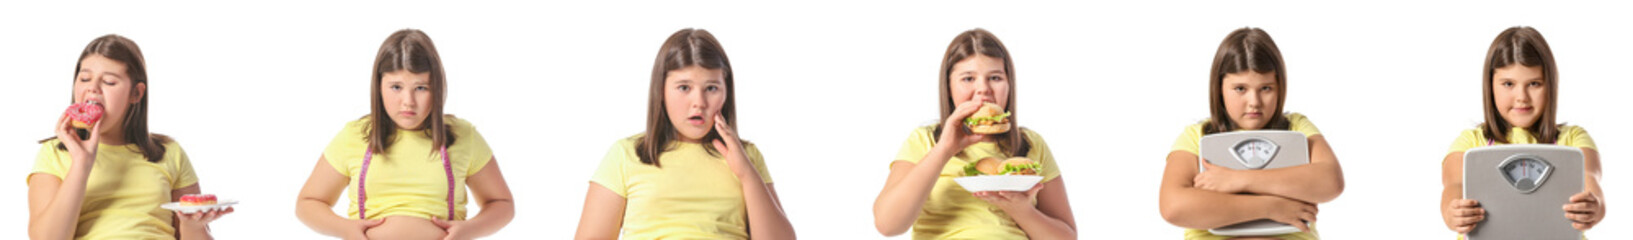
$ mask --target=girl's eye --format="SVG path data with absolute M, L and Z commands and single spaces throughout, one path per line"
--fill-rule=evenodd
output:
M 1513 86 L 1513 83 L 1511 82 L 1502 82 L 1500 86 L 1509 87 Z
M 83 82 L 89 82 L 90 80 L 90 78 L 80 78 L 76 81 Z
M 686 85 L 682 85 L 675 87 L 679 90 L 685 92 L 683 91 L 688 91 L 692 88 L 690 86 Z
M 427 87 L 423 86 L 419 86 L 414 89 L 417 91 L 427 91 L 430 89 Z
M 388 88 L 395 91 L 399 91 L 403 88 L 401 86 L 397 85 L 393 85 Z
M 1543 85 L 1542 82 L 1532 82 L 1528 85 L 1535 87 L 1538 87 Z
M 1003 79 L 1002 77 L 998 76 L 992 76 L 987 80 L 992 81 L 1002 81 Z
M 705 91 L 712 92 L 718 91 L 720 87 L 711 85 L 706 87 Z
M 1273 90 L 1273 88 L 1268 86 L 1267 86 L 1259 88 L 1262 91 L 1269 91 Z
M 967 82 L 971 82 L 975 79 L 972 77 L 964 77 L 960 79 L 962 80 L 961 81 Z
M 1246 90 L 1245 87 L 1237 86 L 1235 87 L 1233 87 L 1232 90 L 1236 92 L 1243 92 Z

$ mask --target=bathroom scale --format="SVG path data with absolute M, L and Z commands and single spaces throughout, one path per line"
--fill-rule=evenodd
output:
M 1213 134 L 1202 137 L 1199 144 L 1200 157 L 1212 164 L 1239 170 L 1249 170 L 1272 169 L 1309 164 L 1308 140 L 1303 133 L 1283 130 L 1255 130 Z M 1223 236 L 1266 236 L 1300 232 L 1300 230 L 1294 226 L 1265 219 L 1261 219 L 1229 225 L 1224 227 L 1209 229 L 1210 233 Z
M 1540 144 L 1517 144 L 1474 148 L 1465 152 L 1463 166 L 1463 198 L 1476 200 L 1486 212 L 1486 218 L 1466 235 L 1471 240 L 1536 239 L 1579 239 L 1582 233 L 1572 227 L 1571 221 L 1565 218 L 1562 206 L 1568 203 L 1570 196 L 1584 191 L 1583 154 L 1580 149 L 1574 147 Z

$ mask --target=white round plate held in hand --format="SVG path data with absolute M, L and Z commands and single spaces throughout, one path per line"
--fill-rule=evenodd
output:
M 1044 177 L 1033 175 L 990 175 L 988 176 L 975 176 L 959 177 L 952 179 L 969 192 L 994 191 L 1028 191 L 1041 181 Z
M 161 208 L 187 214 L 203 211 L 212 210 L 217 211 L 224 210 L 229 207 L 238 203 L 236 200 L 223 200 L 216 202 L 218 203 L 213 205 L 191 206 L 181 206 L 179 202 L 172 202 L 159 205 Z

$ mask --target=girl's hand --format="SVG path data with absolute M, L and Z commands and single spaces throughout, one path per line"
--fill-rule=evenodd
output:
M 465 231 L 463 231 L 466 221 L 462 221 L 454 220 L 455 221 L 444 220 L 437 218 L 433 218 L 432 222 L 443 229 L 446 234 L 442 239 L 445 240 L 458 240 L 475 239 L 471 236 L 465 236 L 467 235 Z
M 1238 193 L 1245 192 L 1249 182 L 1242 173 L 1242 171 L 1219 166 L 1205 161 L 1202 161 L 1204 171 L 1196 175 L 1193 181 L 1194 187 L 1207 190 L 1225 193 Z
M 752 165 L 742 147 L 741 142 L 733 128 L 727 124 L 723 115 L 716 114 L 714 124 L 715 131 L 722 137 L 713 142 L 713 145 L 716 150 L 725 156 L 728 167 L 733 173 L 740 177 L 745 176 L 751 173 L 757 174 L 757 170 Z
M 1465 234 L 1471 232 L 1476 227 L 1478 223 L 1484 220 L 1485 211 L 1476 200 L 1469 199 L 1459 199 L 1451 201 L 1451 207 L 1445 208 L 1446 212 L 1442 214 L 1447 225 L 1453 231 L 1461 234 Z
M 1017 211 L 1029 208 L 1036 208 L 1032 201 L 1033 197 L 1043 188 L 1043 184 L 1039 183 L 1032 188 L 1026 191 L 985 191 L 971 193 L 976 197 L 998 207 L 1007 212 Z
M 1275 196 L 1259 196 L 1273 199 L 1272 204 L 1266 218 L 1273 221 L 1285 224 L 1291 225 L 1303 232 L 1310 232 L 1308 223 L 1316 221 L 1316 216 L 1319 210 L 1317 206 L 1313 204 L 1291 199 Z
M 945 151 L 958 152 L 969 146 L 987 139 L 987 135 L 979 134 L 973 134 L 964 123 L 964 120 L 980 109 L 984 103 L 979 99 L 974 99 L 958 105 L 948 117 L 944 120 L 937 146 L 947 146 L 952 148 L 942 149 Z
M 82 140 L 76 133 L 71 123 L 73 121 L 65 114 L 60 117 L 59 122 L 55 130 L 55 134 L 58 138 L 68 150 L 75 163 L 94 163 L 100 140 L 100 135 L 96 133 L 100 132 L 100 121 L 93 123 L 88 135 L 89 139 Z
M 234 212 L 234 208 L 229 207 L 224 210 L 217 211 L 215 210 L 203 211 L 192 213 L 187 213 L 175 212 L 175 214 L 180 221 L 180 225 L 184 227 L 197 228 L 201 229 L 207 227 L 208 224 L 227 214 Z
M 349 229 L 355 229 L 355 231 L 349 231 L 344 235 L 343 239 L 350 240 L 364 240 L 368 239 L 366 233 L 371 228 L 381 225 L 384 221 L 383 217 L 382 219 L 370 220 L 348 220 L 347 223 L 353 226 Z
M 1569 202 L 1563 206 L 1565 213 L 1565 217 L 1571 221 L 1573 228 L 1584 231 L 1590 229 L 1602 220 L 1604 216 L 1605 208 L 1599 197 L 1587 190 L 1569 197 Z

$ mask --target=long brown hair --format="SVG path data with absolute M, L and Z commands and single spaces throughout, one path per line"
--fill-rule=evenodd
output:
M 949 45 L 945 52 L 939 73 L 938 84 L 940 112 L 940 122 L 945 122 L 959 104 L 952 99 L 950 80 L 951 69 L 955 64 L 968 58 L 979 56 L 984 56 L 1002 59 L 1004 63 L 1004 71 L 1009 82 L 1008 94 L 1005 109 L 1011 113 L 1010 119 L 1011 125 L 1016 126 L 1015 130 L 993 135 L 1000 150 L 1004 151 L 1011 156 L 1024 156 L 1030 151 L 1030 144 L 1024 136 L 1018 122 L 1018 113 L 1016 101 L 1016 81 L 1012 58 L 1006 48 L 996 36 L 986 30 L 978 28 L 960 33 Z M 938 140 L 944 126 L 938 124 L 933 131 L 932 136 Z
M 426 119 L 416 128 L 432 140 L 433 148 L 451 146 L 455 142 L 455 137 L 450 128 L 445 122 L 443 109 L 446 96 L 446 82 L 440 58 L 430 38 L 424 32 L 414 29 L 404 29 L 393 33 L 384 41 L 378 51 L 374 65 L 371 83 L 371 113 L 363 118 L 369 119 L 369 127 L 363 130 L 369 144 L 369 150 L 373 152 L 384 152 L 390 145 L 397 127 L 385 109 L 381 89 L 383 74 L 391 72 L 406 70 L 415 73 L 428 73 L 431 96 L 429 112 Z
M 1277 101 L 1269 122 L 1262 129 L 1271 129 L 1286 130 L 1290 128 L 1290 123 L 1283 114 L 1283 107 L 1286 100 L 1287 81 L 1284 61 L 1278 48 L 1269 35 L 1261 29 L 1244 27 L 1233 31 L 1220 43 L 1211 67 L 1208 92 L 1209 96 L 1210 120 L 1203 127 L 1203 135 L 1237 130 L 1241 128 L 1230 117 L 1225 107 L 1223 91 L 1223 80 L 1226 75 L 1248 71 L 1259 73 L 1275 73 Z
M 1484 113 L 1485 122 L 1480 127 L 1486 138 L 1501 143 L 1508 143 L 1508 132 L 1513 126 L 1502 118 L 1496 107 L 1493 92 L 1493 76 L 1496 69 L 1518 64 L 1529 67 L 1542 67 L 1546 88 L 1545 105 L 1537 122 L 1526 129 L 1533 132 L 1539 143 L 1555 143 L 1559 133 L 1556 117 L 1558 74 L 1554 59 L 1549 46 L 1540 33 L 1535 28 L 1518 26 L 1506 29 L 1495 38 L 1489 48 L 1484 67 L 1482 82 Z
M 647 121 L 645 133 L 637 143 L 636 148 L 637 157 L 643 163 L 661 167 L 659 157 L 678 134 L 670 122 L 665 108 L 664 97 L 664 87 L 666 76 L 669 71 L 692 66 L 700 66 L 707 69 L 718 69 L 723 72 L 726 98 L 719 113 L 726 119 L 727 126 L 736 127 L 735 103 L 733 74 L 727 55 L 716 38 L 706 30 L 687 28 L 673 33 L 662 45 L 653 65 L 649 93 Z M 701 140 L 706 143 L 722 138 L 717 132 L 711 129 Z M 706 151 L 712 155 L 718 155 L 715 149 L 705 146 Z
M 97 38 L 92 41 L 83 49 L 79 58 L 80 62 L 93 55 L 102 56 L 124 64 L 126 68 L 126 74 L 132 81 L 132 88 L 138 84 L 148 84 L 148 78 L 145 69 L 145 60 L 137 44 L 127 38 L 114 34 L 109 34 Z M 123 119 L 124 126 L 123 131 L 126 142 L 134 144 L 135 150 L 140 152 L 148 162 L 156 163 L 162 160 L 166 150 L 162 145 L 170 141 L 169 137 L 159 134 L 151 134 L 147 127 L 147 105 L 151 88 L 148 88 L 140 99 L 131 104 Z M 56 145 L 59 150 L 67 150 L 66 146 L 60 142 Z M 77 62 L 74 70 L 77 75 L 81 66 Z M 44 143 L 56 138 L 52 137 L 38 141 Z M 72 96 L 70 102 L 73 102 Z

